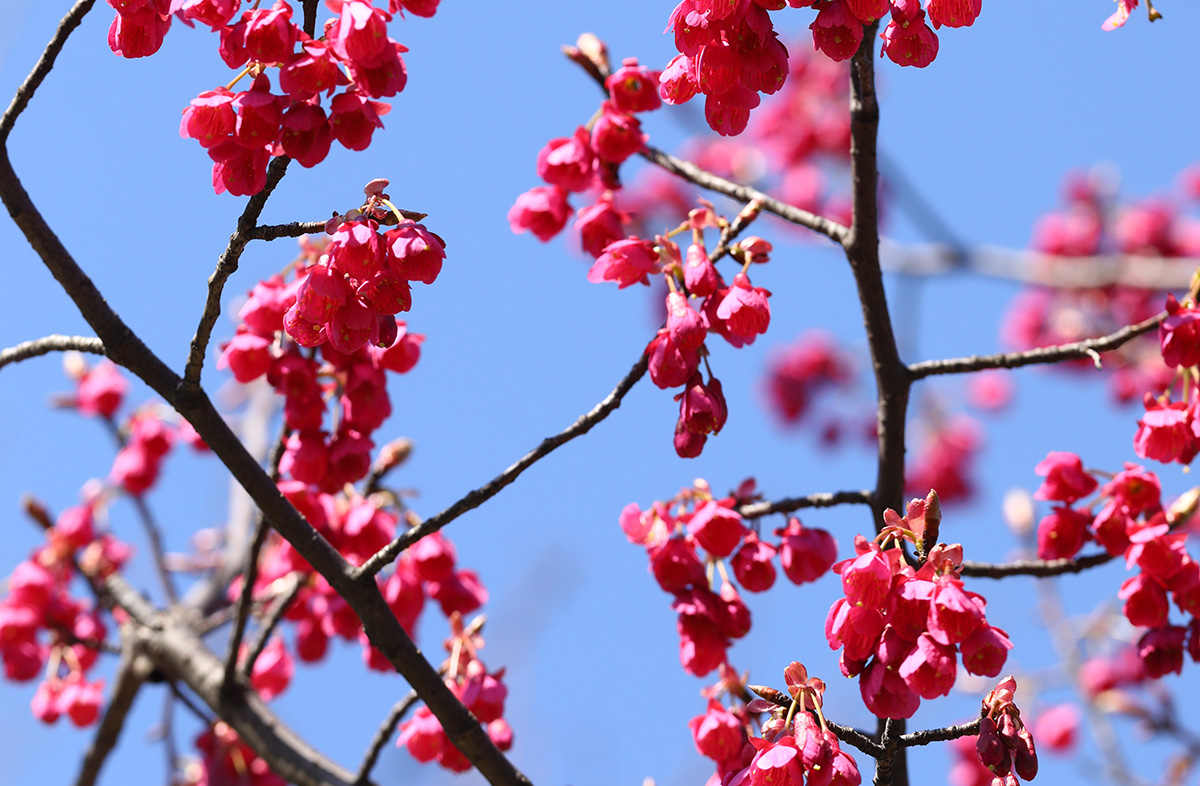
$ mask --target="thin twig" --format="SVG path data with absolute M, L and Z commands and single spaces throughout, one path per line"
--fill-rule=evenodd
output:
M 241 669 L 244 676 L 249 677 L 258 658 L 266 646 L 273 632 L 299 593 L 304 584 L 305 575 L 297 570 L 284 578 L 286 585 L 280 593 L 264 619 L 261 623 L 254 639 L 249 648 L 248 654 L 242 664 Z
M 227 688 L 234 683 L 240 651 L 253 602 L 254 586 L 257 580 L 259 555 L 270 529 L 261 513 L 257 517 L 252 544 L 243 577 L 243 581 L 235 618 L 234 628 L 227 645 L 223 682 L 223 686 Z
M 715 263 L 729 251 L 730 247 L 741 233 L 753 223 L 758 216 L 762 206 L 762 202 L 752 202 L 747 204 L 721 232 L 717 245 L 709 255 L 710 262 Z
M 0 368 L 10 364 L 53 352 L 64 351 L 78 351 L 104 355 L 104 346 L 99 338 L 53 334 L 39 339 L 23 342 L 12 347 L 0 350 Z
M 923 362 L 909 366 L 908 371 L 913 379 L 920 379 L 931 375 L 965 373 L 998 368 L 1014 368 L 1028 365 L 1053 363 L 1093 356 L 1097 353 L 1115 350 L 1134 338 L 1154 330 L 1167 316 L 1166 311 L 1143 321 L 1123 328 L 1106 336 L 1065 344 L 1018 352 Z
M 11 103 L 0 118 L 0 149 L 6 148 L 7 139 L 18 117 L 24 110 L 42 82 L 52 69 L 67 39 L 94 4 L 94 0 L 79 0 L 60 21 L 59 25 L 35 66 L 17 90 Z
M 232 684 L 247 623 L 253 604 L 253 586 L 257 581 L 259 557 L 271 527 L 260 509 L 255 516 L 254 531 L 243 574 L 243 585 L 237 608 L 234 630 L 228 643 L 223 684 L 227 686 Z M 279 478 L 279 467 L 291 430 L 288 426 L 285 418 L 268 457 L 271 480 L 277 483 Z M 253 664 L 251 659 L 243 672 L 248 675 Z
M 563 444 L 587 432 L 620 406 L 622 399 L 648 369 L 648 359 L 644 354 L 610 393 L 587 413 L 581 416 L 570 426 L 558 434 L 545 439 L 538 446 L 484 486 L 472 491 L 444 510 L 405 532 L 366 561 L 356 573 L 356 579 L 373 576 L 411 545 L 427 535 L 439 530 L 464 513 L 482 504 L 515 480 L 525 470 Z
M 167 567 L 164 547 L 160 528 L 157 523 L 144 498 L 140 495 L 131 495 L 150 546 L 153 563 L 169 603 L 173 605 L 178 602 L 178 596 L 170 572 Z
M 754 188 L 728 180 L 687 161 L 678 158 L 646 144 L 639 153 L 646 160 L 702 188 L 717 192 L 744 203 L 756 201 L 766 210 L 790 222 L 810 229 L 828 237 L 841 244 L 849 232 L 848 228 L 827 218 L 806 211 L 778 200 Z M 605 76 L 601 71 L 588 67 L 579 59 L 571 57 L 606 93 Z
M 848 233 L 848 229 L 835 221 L 806 211 L 776 199 L 754 188 L 721 177 L 690 162 L 676 157 L 654 147 L 647 145 L 638 153 L 646 160 L 702 188 L 719 193 L 741 202 L 759 201 L 766 211 L 774 214 L 787 221 L 812 230 L 829 238 L 838 243 L 843 243 Z
M 813 494 L 804 497 L 788 498 L 775 501 L 767 501 L 744 504 L 737 509 L 744 519 L 754 519 L 777 513 L 787 513 L 806 508 L 817 508 L 830 507 L 845 504 L 871 504 L 871 492 L 865 490 Z
M 1044 577 L 1075 573 L 1110 562 L 1114 557 L 1107 553 L 1099 553 L 1070 559 L 1040 560 L 1019 560 L 1008 563 L 993 563 L 964 561 L 961 566 L 961 575 L 973 577 L 998 579 L 1010 576 L 1022 575 Z
M 105 761 L 116 745 L 136 695 L 153 668 L 151 662 L 134 651 L 133 642 L 126 635 L 123 639 L 122 655 L 115 677 L 111 696 L 92 742 L 85 754 L 75 786 L 93 786 Z
M 208 281 L 208 291 L 203 312 L 191 343 L 183 378 L 185 387 L 194 391 L 199 388 L 203 365 L 213 326 L 221 312 L 221 299 L 226 281 L 237 270 L 241 255 L 249 240 L 268 198 L 284 175 L 291 159 L 284 154 L 271 160 L 263 188 L 251 197 L 237 222 L 237 226 Z
M 391 737 L 402 718 L 419 699 L 415 690 L 411 690 L 394 705 L 389 714 L 377 730 L 358 769 L 354 782 L 361 785 L 367 781 L 382 749 Z
M 325 220 L 315 222 L 292 222 L 287 224 L 273 225 L 262 225 L 256 226 L 246 232 L 248 239 L 268 241 L 283 238 L 294 238 L 312 234 L 324 233 L 326 224 Z
M 216 719 L 210 716 L 208 712 L 199 706 L 192 698 L 182 691 L 176 682 L 172 681 L 168 683 L 172 694 L 177 699 L 203 724 L 207 726 L 212 726 Z
M 978 734 L 981 720 L 977 719 L 971 722 L 942 728 L 924 730 L 899 736 L 899 743 L 904 747 L 922 746 L 941 741 L 947 741 L 966 736 Z

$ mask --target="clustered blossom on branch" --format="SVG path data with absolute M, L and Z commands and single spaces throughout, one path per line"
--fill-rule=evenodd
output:
M 486 728 L 488 735 L 500 750 L 509 751 L 513 742 L 512 729 L 502 715 L 508 690 L 503 683 L 504 669 L 489 674 L 477 652 L 484 644 L 476 623 L 463 627 L 461 615 L 455 613 L 450 616 L 451 638 L 444 643 L 451 656 L 442 668 L 447 675 L 446 683 L 452 691 Z M 426 707 L 419 708 L 413 718 L 400 725 L 400 733 L 395 745 L 406 748 L 419 762 L 437 761 L 441 766 L 455 772 L 466 772 L 472 765 L 449 740 L 438 721 Z
M 1138 567 L 1141 571 L 1124 581 L 1117 596 L 1124 601 L 1123 612 L 1131 625 L 1146 629 L 1135 648 L 1147 676 L 1154 678 L 1182 671 L 1185 647 L 1194 661 L 1200 661 L 1200 566 L 1186 550 L 1186 532 L 1174 531 L 1195 512 L 1200 490 L 1192 490 L 1165 510 L 1161 498 L 1161 485 L 1156 475 L 1130 463 L 1101 488 L 1099 497 L 1082 508 L 1073 507 L 1100 485 L 1075 454 L 1053 451 L 1035 470 L 1046 479 L 1034 497 L 1059 503 L 1037 526 L 1038 556 L 1043 559 L 1073 559 L 1087 540 L 1095 540 L 1109 555 L 1124 556 L 1128 568 Z M 1187 625 L 1170 625 L 1169 614 L 1172 599 L 1180 611 L 1193 617 Z
M 786 527 L 775 530 L 780 542 L 771 543 L 762 538 L 755 520 L 749 528 L 735 506 L 756 499 L 754 480 L 746 480 L 734 494 L 717 500 L 705 480 L 697 479 L 692 487 L 686 488 L 671 500 L 656 502 L 644 511 L 633 502 L 622 511 L 619 524 L 630 542 L 646 547 L 652 573 L 661 588 L 675 597 L 671 607 L 679 613 L 680 661 L 685 671 L 699 677 L 728 664 L 727 650 L 732 640 L 744 637 L 751 628 L 751 614 L 736 585 L 749 592 L 763 592 L 773 587 L 777 575 L 775 559 L 789 579 L 797 584 L 815 581 L 828 571 L 836 558 L 836 542 L 826 530 L 805 528 L 797 518 L 789 519 Z M 714 574 L 714 570 L 720 574 L 719 590 Z
M 52 724 L 65 714 L 75 726 L 85 727 L 97 722 L 103 702 L 104 679 L 90 679 L 89 674 L 98 657 L 107 629 L 100 612 L 91 602 L 75 598 L 70 589 L 78 560 L 94 570 L 93 575 L 105 575 L 119 569 L 130 556 L 130 548 L 107 533 L 97 535 L 94 525 L 94 505 L 103 504 L 96 500 L 65 510 L 47 533 L 48 542 L 15 568 L 7 582 L 7 590 L 0 602 L 0 656 L 3 660 L 6 679 L 23 682 L 44 676 L 31 701 L 32 712 L 41 722 Z
M 745 130 L 751 111 L 760 105 L 760 94 L 772 95 L 782 87 L 788 75 L 788 51 L 778 39 L 769 11 L 779 11 L 786 6 L 815 8 L 818 13 L 811 26 L 814 48 L 836 61 L 846 61 L 858 51 L 866 26 L 876 24 L 890 14 L 891 19 L 883 30 L 881 53 L 899 65 L 925 67 L 936 58 L 939 42 L 932 28 L 972 26 L 981 9 L 981 0 L 928 0 L 924 8 L 915 0 L 682 0 L 670 14 L 667 30 L 673 32 L 678 55 L 662 70 L 661 83 L 662 98 L 672 104 L 684 103 L 698 94 L 705 95 L 705 116 L 710 128 L 725 136 L 737 135 Z
M 946 696 L 954 684 L 959 654 L 964 669 L 971 674 L 994 677 L 1000 673 L 1012 645 L 1004 631 L 987 623 L 984 597 L 966 590 L 958 572 L 962 561 L 961 544 L 927 546 L 925 538 L 935 539 L 941 516 L 938 494 L 932 490 L 925 500 L 911 500 L 904 518 L 891 510 L 885 511 L 885 525 L 874 541 L 858 535 L 855 542 L 857 556 L 832 566 L 841 575 L 844 597 L 833 604 L 826 619 L 826 637 L 831 649 L 841 649 L 841 668 L 846 677 L 858 676 L 862 700 L 876 717 L 899 719 L 912 717 L 922 700 Z M 914 544 L 926 557 L 919 566 L 910 565 L 903 545 Z
M 249 196 L 264 188 L 270 157 L 286 155 L 308 168 L 324 160 L 334 139 L 350 150 L 365 150 L 390 105 L 373 99 L 393 97 L 404 89 L 408 77 L 401 54 L 408 49 L 387 36 L 388 22 L 404 11 L 427 17 L 434 15 L 440 0 L 389 0 L 387 12 L 364 0 L 326 0 L 326 6 L 338 16 L 325 22 L 322 35 L 314 39 L 292 22 L 293 5 L 285 0 L 278 0 L 268 8 L 253 7 L 234 18 L 241 4 L 235 0 L 108 0 L 118 12 L 109 31 L 109 43 L 114 53 L 129 58 L 149 56 L 158 51 L 175 15 L 190 27 L 198 22 L 219 33 L 219 56 L 228 68 L 241 70 L 229 84 L 199 94 L 184 111 L 179 134 L 197 140 L 213 161 L 214 191 Z M 254 78 L 250 89 L 234 93 L 233 86 L 245 75 Z M 267 69 L 276 69 L 280 94 L 273 93 Z M 329 101 L 328 112 L 320 105 L 322 92 Z
M 732 670 L 723 667 L 721 682 L 703 691 L 709 701 L 707 712 L 689 721 L 697 751 L 717 763 L 717 772 L 709 779 L 709 786 L 755 786 L 759 784 L 773 784 L 777 786 L 858 786 L 862 780 L 855 760 L 840 747 L 840 740 L 828 727 L 822 709 L 825 683 L 816 677 L 810 678 L 803 664 L 794 661 L 783 671 L 791 701 L 787 707 L 760 699 L 747 700 L 748 694 L 744 679 L 738 679 Z M 717 700 L 724 693 L 741 700 L 741 706 L 726 708 Z M 759 734 L 752 734 L 751 718 L 758 724 Z M 753 690 L 770 690 L 754 686 Z
M 1134 449 L 1138 456 L 1162 462 L 1176 462 L 1189 465 L 1200 450 L 1200 419 L 1197 415 L 1200 399 L 1196 392 L 1197 369 L 1200 365 L 1200 311 L 1194 304 L 1200 281 L 1198 277 L 1182 306 L 1173 295 L 1168 295 L 1166 305 L 1167 316 L 1159 327 L 1159 343 L 1163 362 L 1170 372 L 1170 381 L 1157 399 L 1147 390 L 1144 395 L 1145 412 L 1140 420 L 1134 438 Z M 1179 401 L 1171 401 L 1171 393 L 1177 382 L 1183 393 Z
M 623 227 L 629 217 L 615 205 L 615 193 L 620 189 L 619 166 L 643 148 L 648 137 L 641 129 L 639 114 L 657 109 L 662 105 L 656 87 L 659 73 L 638 64 L 637 58 L 627 58 L 620 68 L 606 77 L 605 86 L 608 96 L 586 126 L 578 127 L 571 136 L 551 139 L 537 156 L 537 174 L 546 184 L 520 195 L 507 215 L 513 232 L 530 231 L 544 243 L 562 231 L 574 210 L 568 201 L 570 193 L 596 193 L 594 203 L 581 209 L 573 227 L 579 233 L 582 248 L 594 257 L 600 257 L 608 245 L 626 236 Z M 579 56 L 593 58 L 601 73 L 609 72 L 607 52 L 603 44 L 593 37 L 585 36 L 579 41 L 587 50 Z

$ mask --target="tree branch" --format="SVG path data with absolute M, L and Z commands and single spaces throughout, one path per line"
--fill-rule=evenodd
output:
M 208 292 L 204 308 L 190 348 L 184 374 L 184 387 L 193 391 L 199 388 L 203 365 L 213 326 L 221 312 L 221 299 L 226 281 L 238 268 L 240 257 L 249 240 L 267 200 L 285 173 L 291 159 L 284 154 L 273 159 L 268 168 L 265 184 L 259 192 L 250 197 L 224 252 L 220 256 L 215 269 L 208 281 Z
M 871 757 L 877 758 L 883 754 L 883 747 L 872 739 L 868 734 L 860 730 L 835 723 L 826 718 L 826 725 L 838 738 L 842 742 L 848 744 Z
M 646 160 L 702 188 L 716 192 L 742 202 L 758 201 L 763 209 L 787 221 L 810 229 L 839 243 L 844 243 L 848 232 L 847 228 L 836 222 L 785 203 L 751 187 L 721 177 L 694 164 L 647 145 L 638 153 Z
M 54 334 L 45 337 L 20 343 L 12 347 L 0 350 L 0 368 L 10 364 L 53 352 L 66 351 L 77 351 L 103 355 L 105 350 L 100 338 Z
M 391 562 L 405 549 L 427 535 L 439 530 L 464 513 L 477 507 L 511 483 L 525 470 L 563 444 L 587 432 L 619 407 L 623 398 L 648 369 L 648 359 L 643 354 L 626 375 L 606 397 L 588 412 L 581 416 L 570 426 L 558 434 L 544 439 L 538 446 L 485 485 L 472 491 L 444 510 L 405 532 L 370 558 L 357 572 L 357 578 L 370 578 Z
M 877 722 L 880 729 L 880 745 L 882 750 L 876 761 L 876 767 L 873 783 L 877 786 L 883 786 L 894 782 L 898 774 L 893 771 L 896 764 L 905 765 L 904 752 L 905 748 L 901 743 L 905 720 L 881 719 Z M 907 773 L 899 774 L 900 779 L 907 781 Z
M 40 58 L 30 73 L 19 87 L 11 103 L 0 118 L 0 149 L 6 149 L 8 137 L 16 121 L 52 68 L 67 39 L 94 4 L 94 0 L 78 0 L 63 18 Z
M 1085 289 L 1122 285 L 1155 290 L 1185 290 L 1188 286 L 1192 275 L 1200 263 L 1200 258 L 1126 255 L 1107 255 L 1084 257 L 1055 256 L 1029 250 L 986 245 L 970 247 L 938 243 L 902 244 L 884 239 L 882 243 L 882 264 L 885 271 L 914 276 L 932 276 L 961 272 L 1056 289 Z
M 803 497 L 787 498 L 772 502 L 766 501 L 745 504 L 736 508 L 744 519 L 754 519 L 777 513 L 787 513 L 806 508 L 816 508 L 831 507 L 844 504 L 871 504 L 871 492 L 863 490 L 813 494 Z
M 1091 356 L 1099 368 L 1099 353 L 1117 349 L 1129 341 L 1156 329 L 1166 317 L 1166 311 L 1136 324 L 1127 326 L 1109 335 L 1077 342 L 1018 352 L 921 362 L 907 367 L 912 379 L 920 379 L 931 375 L 964 373 L 997 368 L 1014 368 L 1028 365 L 1056 363 Z
M 996 579 L 1018 575 L 1045 577 L 1075 573 L 1110 562 L 1114 557 L 1105 552 L 1071 559 L 1039 560 L 1020 560 L 1008 563 L 997 564 L 982 562 L 964 561 L 961 566 L 961 575 L 965 576 Z
M 136 652 L 132 636 L 123 634 L 121 657 L 115 676 L 109 701 L 91 744 L 84 756 L 80 772 L 76 780 L 76 786 L 94 786 L 100 771 L 110 752 L 115 748 L 129 712 L 136 696 L 152 669 L 150 661 Z
M 255 663 L 267 644 L 274 630 L 298 595 L 305 582 L 305 575 L 297 571 L 290 574 L 282 580 L 287 583 L 284 588 L 260 625 L 255 638 L 248 650 L 248 654 L 241 667 L 242 674 L 248 678 L 252 672 Z
M 841 240 L 856 283 L 877 387 L 878 449 L 876 485 L 870 498 L 874 530 L 882 527 L 884 509 L 903 510 L 905 459 L 905 420 L 912 378 L 899 355 L 882 276 L 879 253 L 878 164 L 877 138 L 880 113 L 875 89 L 874 56 L 878 22 L 865 27 L 863 40 L 851 62 L 850 75 L 850 170 L 852 189 L 853 223 Z M 904 720 L 880 720 L 877 731 L 884 751 L 878 759 L 874 781 L 876 786 L 909 786 L 905 753 L 898 741 L 905 728 Z
M 907 747 L 922 746 L 941 741 L 947 741 L 966 736 L 978 734 L 981 720 L 977 719 L 971 722 L 943 728 L 931 729 L 901 735 L 899 739 L 900 745 Z
M 377 730 L 371 742 L 355 777 L 354 784 L 362 784 L 366 782 L 380 754 L 383 747 L 391 737 L 403 717 L 418 700 L 417 691 L 410 690 L 404 697 L 395 704 L 389 714 Z

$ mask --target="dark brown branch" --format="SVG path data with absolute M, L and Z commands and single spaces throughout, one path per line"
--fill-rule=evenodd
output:
M 8 137 L 18 117 L 24 110 L 36 91 L 52 68 L 67 39 L 93 5 L 94 0 L 79 0 L 63 18 L 47 46 L 33 69 L 18 89 L 11 103 L 0 118 L 0 148 L 6 148 Z
M 0 368 L 10 364 L 53 352 L 68 351 L 77 351 L 103 355 L 104 347 L 101 340 L 93 337 L 71 336 L 53 334 L 42 338 L 24 342 L 0 351 Z
M 901 720 L 880 718 L 878 722 L 881 751 L 876 758 L 876 767 L 873 782 L 875 786 L 884 786 L 895 781 L 897 776 L 907 782 L 907 773 L 903 772 L 905 764 L 904 753 L 905 748 L 901 743 L 905 721 Z M 901 764 L 902 773 L 895 773 L 896 764 Z
M 777 513 L 787 513 L 802 509 L 830 507 L 845 504 L 871 504 L 871 492 L 863 490 L 813 494 L 804 497 L 786 498 L 781 500 L 750 503 L 740 506 L 737 511 L 746 519 L 754 519 Z
M 978 734 L 981 720 L 977 719 L 971 722 L 943 728 L 931 729 L 900 735 L 899 740 L 900 744 L 905 747 L 922 746 L 941 741 L 947 741 L 966 736 Z
M 241 667 L 242 674 L 247 677 L 251 674 L 255 663 L 265 648 L 273 632 L 299 593 L 305 582 L 305 575 L 299 572 L 295 572 L 284 578 L 287 583 L 260 625 L 255 638 L 249 647 L 248 654 Z
M 761 203 L 755 202 L 747 204 L 721 232 L 717 245 L 709 255 L 710 262 L 715 263 L 729 251 L 730 247 L 736 239 L 757 217 L 762 207 Z
M 319 4 L 318 0 L 302 0 L 303 16 L 302 28 L 306 34 L 315 38 L 316 16 Z
M 880 115 L 875 86 L 874 55 L 878 22 L 864 27 L 864 38 L 850 65 L 850 166 L 853 218 L 849 232 L 841 240 L 855 280 L 877 387 L 878 450 L 876 483 L 871 498 L 872 519 L 877 532 L 883 525 L 883 511 L 888 508 L 902 510 L 905 466 L 905 422 L 911 384 L 907 367 L 900 358 L 883 283 L 879 252 L 878 163 L 877 141 Z M 903 720 L 879 721 L 877 733 L 884 752 L 878 757 L 874 781 L 875 786 L 908 786 L 906 755 L 898 740 L 906 728 Z
M 1076 573 L 1110 562 L 1114 557 L 1106 553 L 1099 553 L 1071 559 L 1039 560 L 1020 560 L 1008 563 L 992 563 L 964 561 L 961 567 L 961 575 L 965 576 L 996 579 L 1019 575 L 1045 577 Z
M 260 515 L 256 517 L 256 523 L 252 542 L 243 577 L 243 581 L 235 618 L 234 628 L 227 645 L 223 682 L 225 686 L 232 685 L 234 681 L 241 647 L 253 602 L 254 586 L 257 580 L 259 556 L 270 529 L 264 516 Z
M 249 240 L 267 200 L 286 172 L 290 158 L 284 155 L 275 158 L 271 161 L 264 186 L 258 193 L 250 197 L 224 252 L 220 256 L 215 269 L 208 281 L 208 292 L 204 308 L 195 335 L 192 340 L 184 373 L 184 386 L 192 391 L 198 389 L 212 329 L 221 312 L 221 299 L 226 281 L 237 270 L 241 255 Z
M 162 539 L 161 530 L 151 512 L 147 503 L 141 495 L 131 495 L 150 546 L 152 559 L 161 584 L 162 584 L 168 603 L 173 604 L 178 603 L 178 596 L 166 563 L 165 551 Z
M 152 669 L 150 661 L 135 652 L 131 636 L 123 636 L 122 656 L 117 669 L 108 703 L 91 744 L 85 753 L 79 774 L 76 780 L 76 786 L 93 786 L 105 761 L 116 745 L 136 696 Z
M 649 364 L 644 354 L 610 393 L 588 412 L 581 416 L 570 426 L 558 434 L 545 439 L 534 449 L 485 485 L 472 491 L 444 510 L 405 532 L 369 559 L 358 571 L 358 577 L 372 577 L 408 547 L 425 536 L 439 530 L 464 513 L 477 507 L 514 481 L 521 473 L 560 446 L 573 439 L 584 434 L 619 407 L 623 398 L 647 370 Z
M 741 202 L 759 201 L 766 211 L 774 214 L 787 221 L 810 229 L 843 244 L 848 233 L 847 228 L 836 222 L 785 203 L 751 187 L 728 180 L 706 170 L 692 163 L 678 158 L 647 144 L 640 153 L 642 157 L 671 173 L 705 189 L 720 193 Z
M 871 757 L 877 758 L 883 754 L 883 747 L 872 739 L 866 732 L 830 721 L 826 717 L 826 725 L 838 738 L 842 742 L 852 746 Z
M 181 690 L 179 686 L 176 682 L 169 682 L 168 685 L 172 696 L 182 704 L 193 714 L 200 723 L 206 726 L 212 726 L 215 722 L 215 718 L 211 716 L 193 699 Z
M 913 380 L 933 375 L 964 373 L 997 368 L 1014 368 L 1036 364 L 1046 364 L 1091 357 L 1099 368 L 1099 353 L 1117 349 L 1129 341 L 1156 329 L 1166 317 L 1166 311 L 1136 324 L 1127 326 L 1109 335 L 1067 344 L 1039 348 L 1027 351 L 924 362 L 911 365 L 908 370 Z
M 389 714 L 377 730 L 360 765 L 355 778 L 355 784 L 361 784 L 366 783 L 371 771 L 374 767 L 383 747 L 388 741 L 404 716 L 418 700 L 417 692 L 410 690 L 404 697 L 395 704 Z
M 324 233 L 326 224 L 325 220 L 315 222 L 292 222 L 287 224 L 273 225 L 262 225 L 256 226 L 246 232 L 248 239 L 268 241 L 283 238 L 294 238 L 312 234 Z

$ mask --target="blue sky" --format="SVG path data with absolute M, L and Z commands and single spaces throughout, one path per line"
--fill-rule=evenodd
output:
M 595 111 L 598 92 L 558 50 L 586 30 L 602 37 L 614 55 L 662 65 L 674 52 L 663 31 L 671 2 L 469 3 L 447 0 L 435 18 L 400 21 L 392 35 L 407 45 L 410 82 L 367 153 L 336 151 L 314 171 L 293 166 L 264 213 L 264 221 L 314 220 L 353 206 L 369 178 L 388 177 L 398 204 L 430 214 L 426 224 L 448 240 L 448 261 L 436 285 L 417 289 L 408 323 L 428 336 L 419 368 L 392 385 L 394 415 L 380 434 L 413 437 L 417 449 L 397 481 L 420 491 L 415 508 L 428 516 L 482 483 L 603 398 L 635 360 L 654 330 L 645 295 L 587 283 L 585 262 L 561 240 L 546 244 L 510 233 L 505 216 L 516 195 L 537 183 L 534 158 L 546 139 L 567 134 Z M 692 748 L 685 721 L 702 710 L 699 681 L 679 670 L 671 600 L 652 583 L 641 550 L 626 543 L 615 522 L 624 504 L 667 498 L 699 476 L 721 491 L 752 474 L 770 498 L 871 485 L 875 460 L 863 449 L 820 452 L 814 433 L 782 430 L 761 405 L 760 380 L 769 348 L 816 326 L 835 332 L 866 363 L 860 316 L 846 262 L 829 248 L 809 244 L 784 247 L 754 281 L 774 291 L 772 331 L 750 348 L 714 353 L 732 413 L 727 427 L 695 462 L 675 458 L 670 439 L 677 407 L 668 394 L 643 382 L 594 433 L 563 448 L 450 530 L 464 564 L 477 569 L 490 590 L 487 663 L 508 668 L 515 762 L 538 784 L 636 783 L 649 775 L 665 786 L 700 783 L 711 770 Z M 1123 31 L 1100 32 L 1112 2 L 989 2 L 973 29 L 942 31 L 939 59 L 922 71 L 880 64 L 881 145 L 957 232 L 971 242 L 1023 247 L 1038 216 L 1056 207 L 1063 173 L 1107 161 L 1119 168 L 1127 196 L 1167 193 L 1181 167 L 1198 160 L 1195 36 L 1200 10 L 1183 2 L 1162 1 L 1163 20 L 1151 26 L 1139 11 Z M 154 58 L 128 62 L 112 56 L 105 41 L 112 10 L 98 3 L 9 139 L 14 166 L 43 212 L 119 313 L 168 363 L 181 367 L 203 301 L 205 281 L 245 201 L 211 192 L 208 158 L 194 142 L 178 138 L 179 112 L 194 95 L 230 78 L 215 54 L 216 36 L 177 26 Z M 1032 467 L 1051 450 L 1077 450 L 1089 466 L 1117 469 L 1132 453 L 1134 410 L 1114 410 L 1099 379 L 1025 370 L 1013 409 L 988 421 L 976 503 L 948 511 L 942 536 L 964 541 L 968 558 L 1001 558 L 1016 545 L 1001 524 L 999 503 L 1008 488 L 1037 486 Z M 0 544 L 11 568 L 39 538 L 18 511 L 19 496 L 32 492 L 57 511 L 74 502 L 82 482 L 107 474 L 113 451 L 101 426 L 45 406 L 51 393 L 69 389 L 57 357 L 6 368 L 0 376 Z M 867 726 L 855 683 L 842 680 L 819 627 L 837 584 L 834 579 L 750 598 L 756 629 L 732 650 L 733 662 L 759 682 L 780 683 L 784 665 L 797 658 L 829 683 L 830 717 Z M 362 670 L 357 647 L 344 647 L 319 668 L 303 668 L 278 706 L 282 716 L 336 760 L 353 767 L 375 727 L 406 685 Z M 956 275 L 935 281 L 888 283 L 907 361 L 998 350 L 997 326 L 1016 286 Z M 9 784 L 60 782 L 73 776 L 90 733 L 37 724 L 26 709 L 34 687 L 0 684 L 0 766 Z M 0 311 L 0 346 L 52 333 L 86 333 L 88 329 L 12 225 L 0 224 L 9 305 Z M 213 461 L 181 455 L 169 460 L 161 489 L 152 496 L 171 550 L 185 550 L 190 532 L 224 522 L 228 479 Z M 68 5 L 10 0 L 0 40 L 0 94 L 12 95 Z M 161 712 L 161 690 L 144 692 L 105 775 L 108 783 L 161 783 L 163 755 L 146 737 Z M 1017 581 L 977 588 L 994 599 L 988 618 L 1014 635 L 1014 667 L 1050 666 L 1046 635 L 1032 624 L 1033 585 Z M 235 297 L 293 257 L 290 241 L 251 245 L 226 293 Z M 1114 603 L 1122 567 L 1061 581 L 1070 609 L 1082 612 L 1101 596 Z M 388 750 L 376 771 L 381 782 L 442 783 L 455 777 Z M 858 508 L 810 513 L 804 522 L 833 531 L 844 555 L 870 523 Z M 646 119 L 653 144 L 670 149 L 697 129 L 695 107 Z M 913 726 L 941 725 L 969 715 L 977 698 L 926 702 Z M 1095 773 L 1079 761 L 1057 764 L 1044 755 L 1042 779 L 1081 782 Z M 422 645 L 436 653 L 446 628 L 431 614 L 421 627 Z M 113 526 L 141 546 L 130 506 L 117 505 Z M 918 765 L 943 773 L 948 759 L 936 748 L 914 755 Z M 924 385 L 961 407 L 961 379 Z M 1159 471 L 1170 494 L 1191 484 L 1178 467 Z M 783 29 L 803 30 L 811 11 L 776 13 Z M 925 240 L 901 218 L 888 231 L 900 241 Z M 1153 778 L 1164 749 L 1156 745 L 1137 770 Z M 224 384 L 212 357 L 205 373 L 209 385 Z M 134 569 L 135 584 L 152 586 L 150 572 Z M 222 318 L 216 336 L 231 336 L 234 324 Z M 1194 688 L 1194 666 L 1178 684 Z

